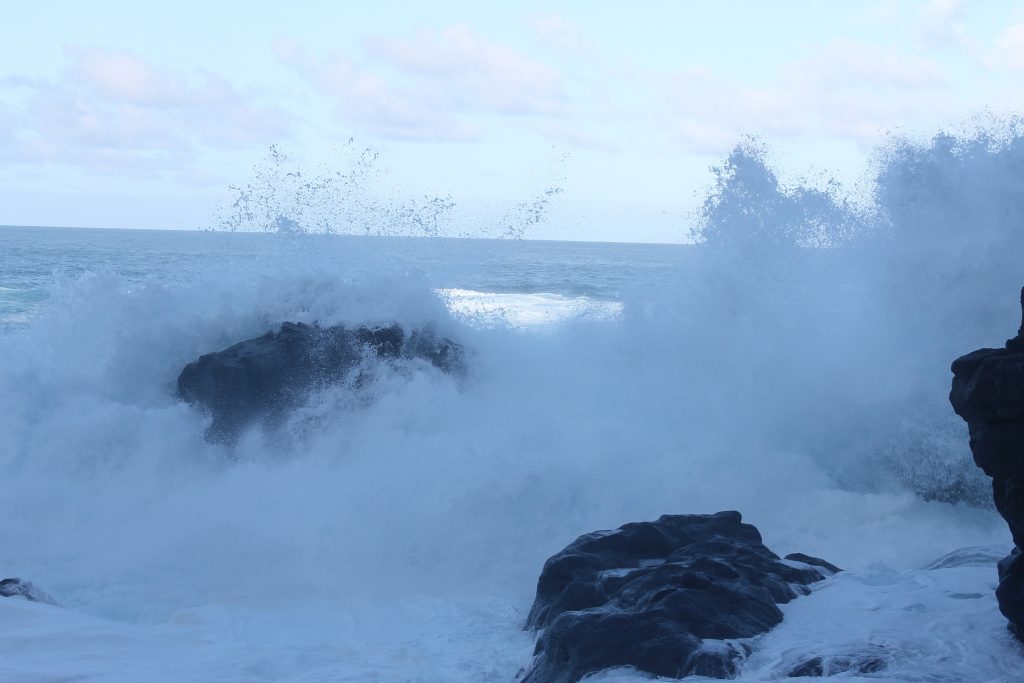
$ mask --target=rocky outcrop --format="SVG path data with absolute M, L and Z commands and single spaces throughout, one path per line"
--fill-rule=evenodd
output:
M 180 398 L 212 415 L 212 422 L 207 432 L 207 440 L 233 443 L 244 429 L 254 424 L 273 426 L 291 409 L 305 401 L 312 392 L 345 381 L 361 382 L 360 367 L 367 360 L 423 359 L 448 374 L 461 366 L 462 346 L 429 330 L 415 330 L 408 337 L 401 326 L 347 328 L 342 325 L 328 327 L 286 322 L 279 329 L 201 357 L 184 368 L 177 379 Z
M 49 595 L 37 587 L 32 582 L 17 578 L 7 578 L 0 581 L 0 597 L 19 597 L 34 602 L 39 602 L 54 605 L 57 603 Z
M 1022 325 L 1016 337 L 1007 341 L 1004 348 L 976 350 L 957 359 L 952 364 L 953 377 L 950 401 L 957 414 L 967 422 L 970 446 L 975 463 L 992 479 L 993 497 L 996 509 L 1008 524 L 1016 548 L 998 564 L 999 584 L 996 592 L 999 608 L 1019 638 L 1024 639 L 1024 562 L 1021 550 L 1024 546 L 1024 315 Z M 1021 306 L 1024 314 L 1024 288 L 1021 290 Z
M 742 522 L 739 512 L 728 511 L 710 515 L 664 515 L 655 522 L 629 523 L 614 531 L 599 531 L 582 536 L 546 562 L 538 582 L 536 597 L 526 627 L 539 632 L 534 661 L 523 683 L 574 683 L 590 673 L 627 665 L 657 676 L 678 677 L 697 675 L 725 678 L 733 676 L 750 647 L 743 640 L 768 631 L 783 619 L 778 605 L 810 591 L 808 586 L 839 569 L 819 559 L 797 554 L 782 560 L 763 545 L 758 529 Z

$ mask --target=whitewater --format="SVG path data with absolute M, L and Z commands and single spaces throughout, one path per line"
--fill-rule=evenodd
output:
M 1012 123 L 1002 129 L 899 142 L 881 150 L 866 194 L 853 198 L 838 187 L 779 181 L 762 149 L 741 145 L 720 165 L 698 218 L 702 242 L 694 245 L 633 245 L 321 235 L 0 228 L 0 575 L 28 578 L 52 595 L 60 606 L 0 599 L 0 681 L 512 681 L 531 661 L 534 637 L 522 629 L 543 561 L 582 533 L 660 516 L 737 509 L 779 555 L 797 551 L 825 558 L 847 570 L 786 606 L 783 625 L 756 640 L 739 680 L 774 680 L 803 656 L 880 651 L 888 667 L 859 678 L 910 681 L 1019 681 L 1019 651 L 995 605 L 995 561 L 1011 542 L 989 501 L 988 481 L 971 463 L 966 428 L 948 406 L 949 361 L 968 350 L 999 344 L 1018 327 L 1017 291 L 1024 282 L 1024 137 Z M 205 417 L 175 397 L 177 373 L 197 356 L 261 334 L 283 321 L 428 326 L 466 346 L 468 372 L 456 378 L 428 370 L 381 367 L 359 401 L 341 387 L 322 391 L 273 432 L 250 431 L 233 447 L 204 441 Z M 926 568 L 941 556 L 964 547 L 976 548 L 950 567 Z M 595 675 L 595 682 L 647 680 L 622 669 Z

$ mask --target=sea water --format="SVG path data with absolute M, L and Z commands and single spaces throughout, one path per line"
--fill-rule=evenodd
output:
M 703 212 L 707 239 L 702 245 L 636 245 L 480 240 L 15 228 L 0 228 L 0 505 L 0 575 L 30 578 L 58 599 L 60 608 L 8 600 L 0 603 L 0 680 L 401 681 L 509 681 L 529 662 L 533 639 L 521 629 L 542 563 L 581 533 L 666 514 L 739 509 L 774 551 L 820 555 L 848 570 L 789 606 L 783 626 L 759 640 L 743 677 L 770 680 L 802 656 L 882 648 L 893 680 L 1013 680 L 1013 646 L 994 605 L 992 563 L 940 570 L 921 569 L 932 559 L 963 546 L 1009 547 L 1008 533 L 986 501 L 986 482 L 970 463 L 966 430 L 946 404 L 952 358 L 1014 334 L 1018 321 L 1016 289 L 1023 283 L 1019 137 L 984 139 L 975 136 L 891 149 L 867 200 L 856 205 L 812 187 L 782 185 L 756 150 L 740 149 L 724 164 Z M 232 448 L 203 440 L 207 417 L 176 399 L 175 380 L 182 367 L 199 355 L 266 332 L 283 322 L 429 325 L 467 347 L 467 376 L 381 367 L 357 400 L 344 386 L 318 393 L 274 432 L 251 430 Z M 632 680 L 637 674 L 612 671 L 602 680 Z
M 295 255 L 314 258 L 318 265 L 329 266 L 338 278 L 356 278 L 374 274 L 419 275 L 427 284 L 452 296 L 458 310 L 496 311 L 502 307 L 517 320 L 552 321 L 575 309 L 616 310 L 625 292 L 641 286 L 664 286 L 686 257 L 687 245 L 669 245 L 481 239 L 436 239 L 339 235 L 301 236 L 258 233 L 5 227 L 0 234 L 0 270 L 3 280 L 0 291 L 0 327 L 9 330 L 25 326 L 52 293 L 55 281 L 91 273 L 113 273 L 130 285 L 158 282 L 174 286 L 217 271 L 227 273 L 238 267 L 254 267 L 273 272 Z

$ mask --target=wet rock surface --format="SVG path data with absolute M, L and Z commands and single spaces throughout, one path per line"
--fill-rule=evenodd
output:
M 1004 348 L 976 350 L 955 360 L 951 367 L 953 374 L 950 401 L 957 414 L 967 422 L 970 437 L 969 442 L 975 463 L 992 479 L 993 499 L 997 510 L 1007 523 L 1015 546 L 1011 553 L 998 563 L 999 584 L 996 595 L 1000 609 L 1019 638 L 1024 638 L 1024 562 L 1021 549 L 1024 545 L 1024 320 L 1017 336 L 1007 341 Z M 1024 288 L 1021 292 L 1022 315 L 1024 313 Z
M 582 536 L 546 562 L 538 582 L 536 598 L 527 620 L 527 628 L 539 632 L 534 661 L 523 683 L 574 683 L 586 675 L 615 667 L 630 666 L 651 674 L 669 677 L 699 675 L 725 679 L 734 676 L 750 647 L 742 641 L 767 631 L 783 620 L 779 605 L 809 592 L 809 585 L 839 570 L 831 564 L 805 555 L 793 555 L 784 561 L 765 547 L 756 527 L 743 523 L 739 512 L 728 511 L 710 515 L 664 515 L 656 521 L 627 524 L 614 531 L 599 531 Z
M 178 378 L 178 393 L 182 399 L 210 414 L 213 419 L 206 436 L 209 441 L 233 443 L 244 429 L 255 424 L 271 427 L 290 410 L 304 402 L 313 391 L 346 381 L 360 382 L 360 368 L 366 360 L 423 359 L 447 374 L 461 368 L 463 353 L 460 345 L 427 329 L 415 330 L 409 334 L 399 325 L 349 328 L 339 325 L 327 327 L 285 321 L 279 329 L 202 356 L 184 368 Z

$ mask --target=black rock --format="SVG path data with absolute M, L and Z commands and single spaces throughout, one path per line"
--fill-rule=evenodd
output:
M 1001 613 L 1019 630 L 1024 624 L 1024 555 L 1019 548 L 1015 548 L 1012 552 L 998 563 L 999 584 L 996 590 L 996 595 Z
M 655 675 L 671 677 L 698 675 L 726 678 L 733 676 L 748 650 L 735 640 L 749 638 L 768 631 L 783 619 L 778 605 L 810 591 L 808 585 L 825 577 L 807 562 L 801 568 L 786 563 L 764 546 L 757 528 L 742 522 L 740 513 L 731 511 L 708 515 L 664 515 L 655 522 L 629 523 L 614 531 L 599 531 L 582 536 L 546 562 L 538 582 L 536 598 L 527 620 L 527 628 L 539 631 L 534 662 L 523 683 L 574 683 L 586 675 L 614 667 L 630 666 Z
M 178 377 L 178 392 L 181 398 L 209 413 L 214 418 L 206 436 L 211 441 L 234 442 L 244 429 L 254 424 L 272 426 L 290 410 L 304 402 L 313 391 L 354 378 L 358 384 L 360 366 L 367 359 L 391 360 L 417 358 L 425 360 L 448 374 L 462 366 L 462 347 L 451 340 L 437 336 L 429 330 L 415 330 L 407 337 L 401 326 L 347 328 L 341 325 L 328 327 L 286 322 L 278 330 L 238 343 L 223 350 L 204 355 L 184 368 Z
M 971 448 L 975 463 L 990 477 L 1001 479 L 1017 480 L 1024 479 L 1024 458 L 1019 457 L 1021 445 L 1024 444 L 1024 420 L 1004 421 L 973 420 L 968 423 Z
M 1018 336 L 1007 341 L 1004 349 L 980 349 L 959 358 L 952 363 L 953 376 L 950 399 L 953 408 L 967 423 L 970 437 L 969 443 L 975 463 L 992 478 L 993 499 L 997 510 L 1006 521 L 1016 547 L 1011 554 L 999 562 L 999 584 L 996 594 L 1000 610 L 1010 622 L 1011 628 L 1019 637 L 1024 631 L 1024 561 L 1020 561 L 1024 540 L 1024 314 Z M 1024 288 L 1021 292 L 1022 315 L 1024 313 Z
M 1011 420 L 1024 418 L 1024 353 L 1015 350 L 986 348 L 974 351 L 955 360 L 951 366 L 954 376 L 950 397 L 951 404 L 958 415 L 968 421 L 992 421 Z
M 56 602 L 46 593 L 37 587 L 32 582 L 16 578 L 7 578 L 0 581 L 0 597 L 20 597 L 30 601 L 56 605 Z

